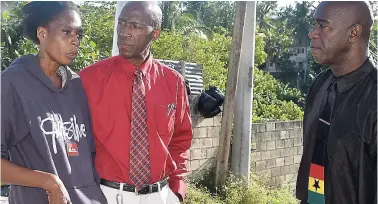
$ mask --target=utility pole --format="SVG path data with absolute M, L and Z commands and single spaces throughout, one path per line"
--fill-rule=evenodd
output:
M 222 120 L 221 126 L 220 137 L 220 144 L 218 150 L 218 157 L 216 169 L 215 183 L 218 187 L 222 186 L 225 182 L 226 177 L 228 172 L 228 161 L 230 150 L 230 145 L 232 128 L 233 118 L 233 113 L 235 105 L 235 98 L 237 85 L 239 64 L 243 34 L 246 11 L 246 1 L 236 1 L 236 14 L 234 26 L 232 43 L 228 71 L 227 83 L 225 101 Z
M 254 64 L 255 42 L 256 5 L 257 1 L 248 1 L 246 7 L 246 13 L 243 37 L 241 47 L 241 53 L 239 65 L 239 78 L 236 93 L 235 119 L 232 152 L 231 169 L 233 174 L 241 176 L 247 179 L 249 184 L 250 174 L 251 138 L 252 117 L 253 99 L 253 70 Z

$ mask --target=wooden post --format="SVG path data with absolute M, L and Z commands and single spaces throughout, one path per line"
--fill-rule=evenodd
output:
M 250 174 L 251 138 L 253 93 L 253 70 L 254 64 L 255 42 L 255 33 L 256 11 L 256 1 L 248 1 L 246 8 L 246 12 L 245 23 L 241 48 L 241 55 L 239 65 L 239 73 L 236 97 L 234 133 L 232 145 L 232 152 L 231 169 L 233 174 L 246 178 L 249 184 Z
M 220 144 L 218 150 L 218 157 L 216 169 L 215 183 L 218 187 L 222 186 L 225 182 L 226 177 L 228 172 L 228 161 L 230 150 L 230 144 L 232 128 L 234 107 L 238 76 L 238 70 L 241 50 L 241 46 L 243 34 L 245 18 L 246 7 L 247 1 L 236 1 L 236 14 L 234 26 L 232 44 L 230 56 L 230 61 L 228 69 L 228 73 L 226 93 L 223 113 L 221 126 L 220 137 Z
M 180 61 L 181 69 L 181 73 L 184 78 L 185 78 L 186 74 L 186 62 L 184 61 Z

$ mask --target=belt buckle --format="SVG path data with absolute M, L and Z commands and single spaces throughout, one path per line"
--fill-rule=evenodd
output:
M 135 185 L 134 189 L 135 187 L 135 193 L 138 197 L 139 193 L 137 187 Z
M 149 194 L 153 193 L 152 192 L 152 185 L 148 185 L 149 189 Z
M 158 190 L 159 193 L 161 190 L 160 182 L 157 182 Z

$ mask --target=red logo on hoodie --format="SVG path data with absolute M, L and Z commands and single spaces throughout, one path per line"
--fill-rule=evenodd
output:
M 76 143 L 68 143 L 67 146 L 67 152 L 68 156 L 78 156 L 79 154 L 78 147 Z

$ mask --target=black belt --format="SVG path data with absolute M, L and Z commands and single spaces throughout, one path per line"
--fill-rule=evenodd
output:
M 156 183 L 147 185 L 143 187 L 138 191 L 136 191 L 136 188 L 137 187 L 126 184 L 124 184 L 123 189 L 123 191 L 133 192 L 137 194 L 148 194 L 158 192 L 166 185 L 168 184 L 168 179 L 163 179 L 165 180 Z M 101 179 L 101 184 L 111 188 L 118 189 L 120 189 L 120 183 L 118 182 L 110 181 L 103 179 Z

